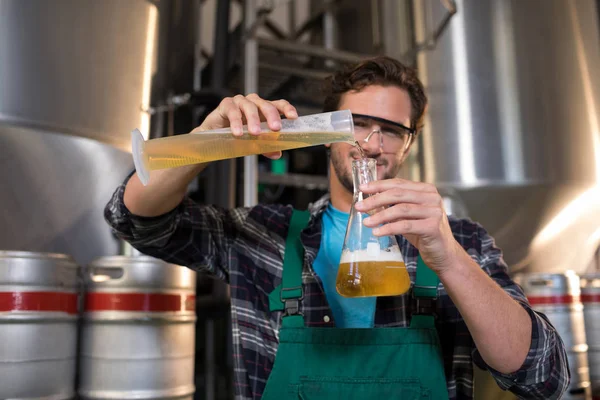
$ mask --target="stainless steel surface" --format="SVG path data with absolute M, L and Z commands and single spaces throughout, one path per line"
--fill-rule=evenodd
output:
M 190 396 L 194 391 L 195 314 L 194 310 L 166 312 L 136 311 L 99 311 L 87 310 L 84 315 L 80 364 L 81 381 L 78 393 L 83 399 L 172 399 Z M 149 256 L 136 257 L 104 257 L 94 261 L 86 269 L 84 276 L 88 295 L 95 293 L 115 294 L 124 293 L 195 295 L 196 273 L 188 268 L 167 264 Z
M 107 0 L 99 2 L 72 0 L 41 1 L 31 0 L 1 0 L 0 5 L 0 75 L 0 122 L 77 135 L 92 138 L 126 149 L 130 146 L 129 134 L 132 129 L 138 126 L 145 135 L 148 131 L 147 117 L 140 108 L 148 105 L 153 68 L 154 32 L 157 19 L 156 8 L 151 1 L 135 0 L 124 2 L 117 0 Z
M 243 63 L 244 75 L 244 92 L 247 94 L 256 93 L 258 89 L 258 44 L 255 35 L 251 30 L 257 21 L 257 7 L 256 0 L 245 0 L 244 5 L 244 19 L 243 26 L 246 33 L 244 41 L 244 59 Z M 256 205 L 258 201 L 258 163 L 257 156 L 248 156 L 244 158 L 244 179 L 243 206 L 247 207 Z
M 590 381 L 587 356 L 588 346 L 586 340 L 586 332 L 584 322 L 583 308 L 580 297 L 580 284 L 579 277 L 571 271 L 564 274 L 532 273 L 519 275 L 515 279 L 522 287 L 533 308 L 547 316 L 558 332 L 566 348 L 571 372 L 571 383 L 568 390 L 573 394 L 566 395 L 565 399 L 574 398 L 589 387 Z
M 413 20 L 411 13 L 411 0 L 382 0 L 381 9 L 382 33 L 382 37 L 385 53 L 389 56 L 399 59 L 413 47 L 413 36 L 414 36 L 412 24 Z
M 0 313 L 0 399 L 25 399 L 54 400 L 71 399 L 74 395 L 77 335 L 77 315 L 56 311 L 30 311 L 14 310 Z M 0 292 L 16 293 L 33 292 L 62 293 L 78 294 L 78 267 L 70 256 L 59 254 L 49 254 L 26 252 L 14 252 L 0 251 Z
M 10 251 L 0 250 L 0 285 L 6 290 L 9 284 L 11 289 L 2 291 L 19 291 L 25 288 L 30 291 L 33 289 L 38 290 L 44 290 L 62 288 L 66 288 L 67 291 L 76 291 L 78 282 L 77 275 L 77 266 L 71 256 L 65 254 L 51 253 L 40 253 L 25 251 Z
M 26 250 L 44 252 L 59 252 L 69 254 L 81 265 L 99 256 L 118 253 L 118 243 L 104 220 L 103 209 L 116 187 L 133 168 L 131 155 L 93 140 L 0 124 L 0 188 L 0 244 L 3 249 Z
M 600 397 L 600 273 L 581 275 L 581 293 L 583 302 L 586 334 L 588 346 L 588 356 L 592 393 L 595 399 Z
M 195 293 L 196 273 L 190 269 L 165 263 L 152 257 L 146 256 L 129 257 L 125 256 L 112 256 L 97 258 L 84 269 L 84 278 L 87 292 L 127 288 L 127 290 L 140 289 L 144 291 L 157 290 L 181 290 Z M 111 279 L 101 280 L 106 272 L 111 272 Z
M 141 110 L 149 107 L 152 81 L 156 76 L 156 59 L 158 11 L 155 2 L 143 0 L 120 1 L 108 0 L 99 2 L 71 0 L 42 1 L 34 0 L 0 0 L 0 135 L 0 188 L 0 246 L 5 249 L 68 253 L 79 263 L 85 264 L 102 255 L 118 254 L 118 245 L 103 218 L 103 208 L 118 185 L 133 168 L 130 151 L 130 131 L 137 126 L 146 135 L 149 130 L 150 116 Z
M 580 273 L 586 268 L 600 240 L 600 202 L 596 201 L 599 191 L 592 188 L 600 182 L 600 126 L 598 119 L 599 74 L 593 73 L 600 68 L 600 46 L 596 2 L 592 0 L 569 2 L 558 0 L 492 0 L 488 1 L 462 0 L 457 2 L 457 11 L 435 49 L 418 55 L 418 69 L 430 99 L 423 137 L 423 180 L 459 190 L 473 219 L 481 223 L 494 236 L 513 270 L 561 272 L 571 268 Z M 438 1 L 414 1 L 416 40 L 421 41 L 434 23 L 447 12 Z
M 592 73 L 600 65 L 597 12 L 594 0 L 567 2 L 560 0 L 496 0 L 490 1 L 462 0 L 457 3 L 459 10 L 436 50 L 419 55 L 419 70 L 423 75 L 430 98 L 429 117 L 425 132 L 430 142 L 431 153 L 425 156 L 426 176 L 440 184 L 468 187 L 488 185 L 577 182 L 594 184 L 596 176 L 595 140 L 598 130 L 596 93 L 600 77 Z M 444 10 L 437 2 L 416 2 L 425 9 L 423 18 L 437 20 Z M 420 25 L 428 25 L 424 19 Z

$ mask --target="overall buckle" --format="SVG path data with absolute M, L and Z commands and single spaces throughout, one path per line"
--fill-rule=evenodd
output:
M 299 311 L 300 301 L 304 299 L 302 285 L 297 287 L 289 288 L 281 288 L 280 299 L 284 305 L 284 311 L 282 315 L 283 316 L 300 315 L 304 315 Z M 300 290 L 301 296 L 287 299 L 282 298 L 284 291 L 294 291 L 296 290 Z
M 437 286 L 420 286 L 414 285 L 412 293 L 412 311 L 413 315 L 431 315 L 437 318 L 437 297 L 420 297 L 415 296 L 414 288 L 431 289 L 437 288 Z

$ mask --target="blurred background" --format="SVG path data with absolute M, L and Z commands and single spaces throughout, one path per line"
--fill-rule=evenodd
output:
M 118 185 L 133 169 L 129 132 L 137 127 L 147 139 L 184 134 L 195 128 L 226 96 L 254 92 L 270 100 L 285 98 L 298 107 L 300 115 L 321 112 L 321 80 L 337 68 L 375 54 L 389 55 L 417 68 L 430 100 L 424 131 L 402 171 L 402 177 L 435 183 L 444 196 L 448 213 L 478 221 L 496 238 L 515 277 L 543 277 L 541 286 L 554 288 L 552 277 L 560 276 L 557 293 L 579 295 L 579 278 L 600 271 L 600 47 L 599 2 L 595 0 L 57 0 L 0 0 L 0 250 L 67 254 L 80 267 L 106 256 L 135 256 L 135 252 L 113 237 L 103 218 L 103 208 Z M 324 146 L 287 151 L 280 161 L 251 157 L 215 162 L 189 187 L 189 195 L 198 201 L 232 207 L 277 202 L 304 208 L 327 191 L 327 157 Z M 196 315 L 193 371 L 194 399 L 233 399 L 228 287 L 201 274 L 196 278 Z M 587 350 L 600 352 L 600 335 L 585 338 L 581 304 L 557 311 L 566 335 L 584 364 Z M 478 399 L 511 398 L 496 390 L 485 373 L 477 373 L 476 388 Z M 590 383 L 587 365 L 579 365 L 572 398 L 587 397 Z M 22 259 L 24 253 L 11 253 L 4 258 Z M 0 292 L 11 280 L 3 283 L 0 268 Z M 172 398 L 163 393 L 150 398 Z

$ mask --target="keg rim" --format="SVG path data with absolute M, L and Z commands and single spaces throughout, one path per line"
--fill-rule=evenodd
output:
M 56 259 L 70 261 L 74 263 L 73 257 L 67 254 L 63 253 L 41 252 L 26 251 L 16 250 L 0 250 L 0 259 L 7 258 L 17 258 L 38 259 L 42 260 L 47 259 Z
M 127 262 L 127 265 L 139 263 L 147 263 L 165 265 L 177 267 L 182 268 L 187 268 L 177 264 L 169 263 L 161 259 L 146 255 L 135 256 L 119 255 L 111 255 L 109 256 L 102 256 L 93 260 L 93 261 L 88 264 L 88 267 L 120 267 Z
M 126 391 L 131 395 L 127 399 L 154 399 L 158 398 L 167 399 L 176 399 L 195 394 L 196 389 L 195 384 L 191 383 L 189 384 L 180 386 L 175 388 L 171 388 L 148 390 L 137 390 L 135 389 Z M 84 399 L 95 399 L 99 398 L 110 399 L 123 399 L 123 390 L 98 389 L 92 385 L 87 385 L 79 388 L 77 391 L 80 397 Z

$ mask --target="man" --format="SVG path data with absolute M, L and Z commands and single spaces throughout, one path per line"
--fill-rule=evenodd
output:
M 229 210 L 193 203 L 185 194 L 189 183 L 205 166 L 201 165 L 152 172 L 149 186 L 143 186 L 135 174 L 118 188 L 105 211 L 105 217 L 117 234 L 142 252 L 190 268 L 208 271 L 230 283 L 232 308 L 236 398 L 338 398 L 471 399 L 473 395 L 472 361 L 491 372 L 500 387 L 528 399 L 559 399 L 571 380 L 563 343 L 547 318 L 531 309 L 521 289 L 509 277 L 501 253 L 484 229 L 473 222 L 446 217 L 440 196 L 433 185 L 395 179 L 421 125 L 427 102 L 424 90 L 414 71 L 387 57 L 376 57 L 335 74 L 328 82 L 324 111 L 350 109 L 354 116 L 356 136 L 368 157 L 376 159 L 379 180 L 360 190 L 374 195 L 355 206 L 362 212 L 384 207 L 365 222 L 368 227 L 383 224 L 376 235 L 396 235 L 413 283 L 410 292 L 400 296 L 352 299 L 340 297 L 334 286 L 353 191 L 351 161 L 360 157 L 357 148 L 345 143 L 330 144 L 330 194 L 309 207 L 310 216 L 283 205 L 265 205 Z M 270 102 L 253 95 L 226 98 L 203 122 L 199 131 L 230 126 L 237 136 L 245 120 L 255 135 L 262 118 L 275 130 L 281 127 L 280 114 L 288 118 L 298 117 L 295 108 L 284 100 Z M 281 154 L 266 154 L 275 159 Z

